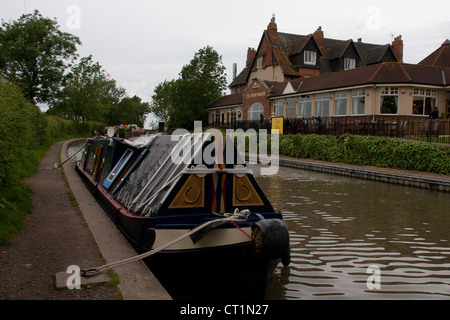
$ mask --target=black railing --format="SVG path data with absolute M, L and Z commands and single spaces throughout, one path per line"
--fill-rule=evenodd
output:
M 393 137 L 408 139 L 416 139 L 438 143 L 450 144 L 450 118 L 431 119 L 427 118 L 401 117 L 380 117 L 336 118 L 306 118 L 284 119 L 283 124 L 283 134 L 299 134 L 303 135 L 310 134 L 328 135 L 339 136 L 347 134 L 368 135 L 374 136 Z M 268 133 L 271 133 L 272 124 L 270 118 L 261 123 L 259 120 L 251 121 L 244 121 L 240 120 L 233 123 L 218 123 L 208 124 L 209 127 L 214 127 L 224 129 L 241 129 L 245 131 L 249 129 L 259 130 L 260 129 L 267 129 Z

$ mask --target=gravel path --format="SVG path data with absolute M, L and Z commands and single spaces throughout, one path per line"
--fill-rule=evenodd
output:
M 0 300 L 105 300 L 121 299 L 112 283 L 88 286 L 83 290 L 55 289 L 55 274 L 59 272 L 65 272 L 70 265 L 88 266 L 104 264 L 104 260 L 82 215 L 70 202 L 68 194 L 69 190 L 65 185 L 61 169 L 53 169 L 54 164 L 58 162 L 61 143 L 53 144 L 41 162 L 35 175 L 24 182 L 32 188 L 33 210 L 25 219 L 21 232 L 15 235 L 8 244 L 0 248 Z

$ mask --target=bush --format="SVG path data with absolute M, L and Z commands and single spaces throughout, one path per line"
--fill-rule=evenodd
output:
M 303 136 L 297 135 L 291 135 L 280 138 L 280 153 L 297 158 L 309 158 L 333 162 L 342 162 L 359 165 L 371 165 L 381 167 L 387 167 L 410 170 L 415 170 L 438 173 L 450 174 L 450 150 L 444 147 L 437 145 L 427 144 L 419 142 L 411 142 L 388 138 L 380 137 L 349 135 L 336 139 L 330 136 L 307 135 Z
M 0 123 L 0 186 L 9 184 L 18 179 L 17 174 L 17 169 L 22 158 L 24 150 L 32 148 L 39 144 L 40 139 L 37 135 L 41 127 L 37 128 L 35 124 L 40 124 L 40 119 L 33 119 L 40 111 L 38 107 L 34 106 L 25 99 L 17 87 L 6 83 L 0 79 L 0 119 L 2 119 Z

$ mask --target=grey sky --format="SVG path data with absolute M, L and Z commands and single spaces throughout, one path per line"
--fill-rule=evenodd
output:
M 83 44 L 77 49 L 80 56 L 92 55 L 118 83 L 126 88 L 128 95 L 137 95 L 149 103 L 155 86 L 165 80 L 177 78 L 182 66 L 189 63 L 196 51 L 208 45 L 213 47 L 222 57 L 223 64 L 227 69 L 227 78 L 231 83 L 233 62 L 238 64 L 238 72 L 243 68 L 248 47 L 257 47 L 263 32 L 274 13 L 279 32 L 310 35 L 321 25 L 325 37 L 345 40 L 362 38 L 364 42 L 383 44 L 390 43 L 393 36 L 402 35 L 404 43 L 404 63 L 417 63 L 439 47 L 450 35 L 450 2 L 439 0 L 419 1 L 415 0 L 403 1 L 292 1 L 282 0 L 236 1 L 197 0 L 183 1 L 174 0 L 158 1 L 128 0 L 0 0 L 0 18 L 6 21 L 18 19 L 25 12 L 29 13 L 37 8 L 43 16 L 57 19 L 63 31 L 79 36 Z

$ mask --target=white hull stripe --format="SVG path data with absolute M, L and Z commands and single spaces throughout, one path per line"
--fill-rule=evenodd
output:
M 204 236 L 198 242 L 194 244 L 190 237 L 186 238 L 166 249 L 165 251 L 178 250 L 187 250 L 217 247 L 243 243 L 251 241 L 242 231 L 236 228 L 227 228 L 225 229 L 215 229 L 210 231 Z M 156 229 L 156 238 L 152 248 L 155 249 L 191 231 L 186 229 Z M 247 234 L 251 234 L 251 227 L 246 228 L 242 228 Z

